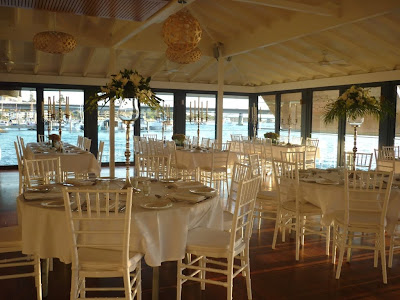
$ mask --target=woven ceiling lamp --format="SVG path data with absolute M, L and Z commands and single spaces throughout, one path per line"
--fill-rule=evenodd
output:
M 172 50 L 169 46 L 166 52 L 166 57 L 171 61 L 181 64 L 186 64 L 193 63 L 199 60 L 200 60 L 202 54 L 200 49 L 196 47 L 195 49 L 189 52 L 183 54 L 179 52 Z
M 55 31 L 47 31 L 41 32 L 36 34 L 33 39 L 34 49 L 42 51 L 47 53 L 58 54 L 64 54 L 72 51 L 76 47 L 77 43 L 75 38 L 71 35 L 67 33 Z
M 187 10 L 181 10 L 168 18 L 163 25 L 163 38 L 168 47 L 166 55 L 170 60 L 180 63 L 191 63 L 194 57 L 199 57 L 196 61 L 200 58 L 201 54 L 200 50 L 196 48 L 201 39 L 202 31 L 201 27 L 197 19 L 192 16 Z M 178 62 L 180 61 L 189 61 L 187 62 Z M 191 60 L 190 57 L 193 57 Z M 186 59 L 182 58 L 186 57 Z

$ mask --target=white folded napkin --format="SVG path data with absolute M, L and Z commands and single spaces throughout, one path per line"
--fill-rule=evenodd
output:
M 56 199 L 63 198 L 62 192 L 60 191 L 41 192 L 31 191 L 27 191 L 29 192 L 25 192 L 24 195 L 25 200 L 43 200 Z
M 188 192 L 175 192 L 177 193 L 173 193 L 169 194 L 169 198 L 171 198 L 177 201 L 184 201 L 188 202 L 195 203 L 202 201 L 206 199 L 206 197 L 202 195 L 199 195 Z
M 201 187 L 205 186 L 201 183 L 196 181 L 191 182 L 193 181 L 186 182 L 182 181 L 178 181 L 171 184 L 171 186 L 172 186 L 179 189 L 182 188 L 188 188 Z
M 87 186 L 94 185 L 96 181 L 84 179 L 67 179 L 65 182 L 65 183 L 74 185 L 75 186 Z

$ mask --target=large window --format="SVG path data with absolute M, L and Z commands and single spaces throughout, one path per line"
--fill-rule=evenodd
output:
M 36 90 L 23 89 L 21 90 L 4 90 L 0 91 L 0 137 L 1 141 L 0 148 L 1 153 L 0 160 L 0 166 L 17 165 L 17 161 L 14 143 L 17 139 L 15 137 L 19 136 L 23 138 L 25 144 L 37 141 L 36 120 Z
M 301 139 L 301 97 L 302 97 L 301 93 L 290 93 L 286 94 L 281 94 L 281 111 L 280 134 L 280 141 L 289 142 L 293 144 L 299 144 L 302 142 Z M 289 128 L 290 130 L 290 138 L 289 135 Z
M 48 129 L 50 129 L 50 134 L 59 134 L 59 126 L 60 124 L 59 119 L 60 107 L 61 109 L 61 124 L 62 140 L 64 143 L 68 143 L 76 145 L 78 135 L 83 135 L 84 125 L 83 121 L 84 115 L 84 110 L 83 106 L 84 102 L 84 92 L 80 90 L 56 90 L 44 89 L 44 118 L 45 122 L 44 133 L 46 140 L 49 132 Z M 69 118 L 66 118 L 67 110 L 67 99 L 69 106 Z M 54 112 L 55 119 L 49 118 L 49 113 Z
M 257 136 L 262 138 L 266 132 L 275 132 L 275 95 L 265 95 L 263 96 L 259 96 L 258 99 L 258 113 L 259 117 L 258 128 Z
M 153 110 L 146 105 L 141 105 L 141 112 L 140 116 L 141 120 L 141 129 L 140 134 L 141 136 L 152 135 L 156 135 L 158 140 L 162 140 L 163 138 L 167 140 L 171 140 L 173 129 L 173 119 L 174 97 L 173 93 L 157 93 L 157 96 L 164 100 L 161 104 L 164 110 Z M 162 130 L 164 125 L 164 131 Z M 164 136 L 161 135 L 164 133 Z
M 199 94 L 186 94 L 186 136 L 197 137 L 197 131 L 198 127 L 197 122 L 198 117 L 200 114 L 200 142 L 203 137 L 206 138 L 215 139 L 215 131 L 216 129 L 215 124 L 216 100 L 215 95 Z M 199 102 L 200 104 L 200 111 L 199 108 Z
M 222 142 L 227 142 L 225 141 L 231 140 L 231 134 L 240 134 L 247 139 L 248 133 L 248 127 L 249 105 L 249 98 L 246 96 L 225 96 L 223 102 L 223 133 Z
M 397 86 L 396 91 L 397 91 L 396 96 L 396 121 L 395 134 L 395 138 L 394 145 L 396 146 L 400 146 L 400 86 Z
M 323 115 L 324 115 L 326 105 L 330 102 L 336 100 L 339 96 L 339 90 L 328 90 L 326 91 L 316 91 L 313 93 L 312 128 L 312 133 L 311 137 L 319 139 L 319 156 L 316 160 L 316 166 L 319 168 L 329 168 L 337 166 L 338 130 L 338 120 L 328 124 L 325 124 Z
M 357 140 L 356 138 L 357 146 L 357 152 L 364 153 L 374 153 L 374 149 L 378 149 L 379 145 L 379 121 L 373 116 L 368 115 L 364 117 L 364 121 L 362 125 L 357 129 Z M 345 148 L 345 152 L 352 152 L 354 145 L 354 127 L 346 123 Z M 370 95 L 380 99 L 381 91 L 380 87 L 374 87 L 370 89 Z M 375 168 L 375 161 L 373 158 L 371 168 Z

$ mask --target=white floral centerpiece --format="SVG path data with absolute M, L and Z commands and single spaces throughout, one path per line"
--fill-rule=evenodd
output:
M 105 86 L 100 87 L 96 94 L 89 99 L 89 109 L 97 108 L 97 102 L 104 101 L 104 105 L 111 101 L 118 99 L 135 98 L 141 103 L 148 105 L 151 109 L 161 108 L 160 103 L 162 100 L 153 93 L 150 86 L 151 77 L 144 77 L 135 70 L 124 69 L 117 74 L 112 76 L 111 81 Z
M 371 90 L 354 85 L 347 90 L 335 101 L 328 104 L 324 115 L 324 119 L 325 123 L 331 123 L 336 119 L 347 118 L 350 120 L 354 120 L 369 115 L 375 116 L 378 119 L 394 112 L 391 104 L 387 101 L 382 100 L 370 95 L 370 91 Z

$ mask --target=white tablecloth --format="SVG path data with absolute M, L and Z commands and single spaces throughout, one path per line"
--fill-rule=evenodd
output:
M 272 155 L 274 159 L 276 159 L 280 160 L 281 158 L 281 152 L 298 152 L 305 151 L 305 147 L 304 146 L 296 145 L 289 146 L 283 145 L 272 145 Z
M 316 183 L 300 182 L 300 191 L 303 198 L 309 202 L 321 208 L 323 215 L 322 223 L 325 225 L 331 224 L 333 220 L 335 211 L 344 211 L 344 185 L 325 185 Z M 389 200 L 387 215 L 387 223 L 386 230 L 389 234 L 393 232 L 394 227 L 398 219 L 400 208 L 400 188 L 392 188 Z
M 66 148 L 68 152 L 61 153 L 51 149 L 39 143 L 28 143 L 26 146 L 26 158 L 30 159 L 51 158 L 60 157 L 62 171 L 66 171 L 80 173 L 93 173 L 97 176 L 100 174 L 101 168 L 98 163 L 95 156 L 91 153 L 83 150 L 75 146 L 69 144 L 65 144 L 65 148 Z
M 188 230 L 201 226 L 218 229 L 222 229 L 223 223 L 223 212 L 221 203 L 218 196 L 196 204 L 191 204 L 183 202 L 174 202 L 172 207 L 167 209 L 152 210 L 139 207 L 144 198 L 135 194 L 132 212 L 130 243 L 130 249 L 144 254 L 145 261 L 150 266 L 160 266 L 163 261 L 175 261 L 184 258 Z M 48 208 L 41 205 L 41 201 L 25 201 L 21 194 L 17 199 L 19 218 L 22 229 L 23 253 L 30 254 L 37 254 L 41 258 L 58 258 L 65 263 L 71 263 L 70 244 L 65 216 L 64 208 Z M 165 184 L 159 183 L 151 183 L 152 194 L 163 194 L 173 191 L 165 188 Z
M 212 161 L 212 152 L 208 151 L 192 150 L 176 150 L 176 163 L 179 168 L 182 167 L 189 169 L 191 169 L 211 167 Z M 228 161 L 228 166 L 233 165 L 238 160 L 237 153 L 233 152 L 229 152 Z M 228 155 L 228 152 L 225 153 Z

